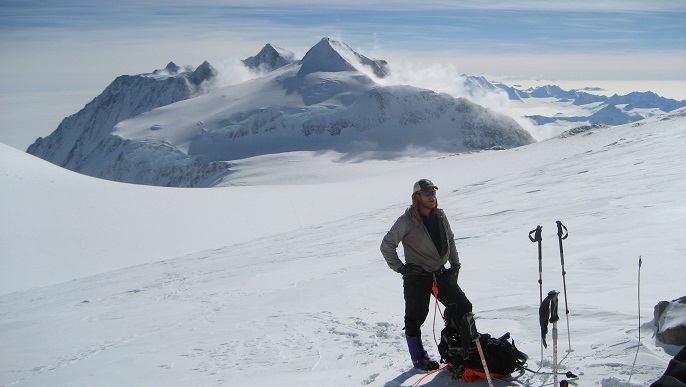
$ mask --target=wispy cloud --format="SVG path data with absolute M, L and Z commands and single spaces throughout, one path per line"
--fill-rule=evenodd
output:
M 569 2 L 511 1 L 399 1 L 383 0 L 374 2 L 353 0 L 342 3 L 326 3 L 303 0 L 233 2 L 229 6 L 220 1 L 202 0 L 191 4 L 185 1 L 141 2 L 126 0 L 113 3 L 73 0 L 56 4 L 46 1 L 31 1 L 0 5 L 0 30 L 5 37 L 26 40 L 57 31 L 74 34 L 108 33 L 120 38 L 128 33 L 139 40 L 154 39 L 161 43 L 191 37 L 199 39 L 223 37 L 265 41 L 277 37 L 290 42 L 304 42 L 337 33 L 344 36 L 349 44 L 363 44 L 373 34 L 383 39 L 385 46 L 424 51 L 439 50 L 451 47 L 493 54 L 523 50 L 564 52 L 569 50 L 605 52 L 619 50 L 626 44 L 636 50 L 686 50 L 686 3 L 670 1 L 581 1 Z

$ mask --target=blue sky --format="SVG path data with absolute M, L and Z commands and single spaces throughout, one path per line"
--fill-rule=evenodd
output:
M 450 65 L 462 73 L 517 79 L 599 79 L 686 80 L 686 0 L 658 0 L 650 2 L 631 0 L 525 1 L 503 0 L 346 1 L 338 3 L 306 0 L 198 1 L 0 0 L 0 55 L 4 72 L 0 80 L 0 116 L 16 114 L 30 108 L 26 103 L 39 100 L 49 104 L 51 96 L 63 93 L 60 104 L 73 100 L 75 104 L 60 114 L 57 102 L 50 106 L 58 117 L 45 124 L 54 128 L 65 115 L 72 114 L 101 91 L 118 75 L 149 72 L 171 62 L 196 66 L 206 59 L 216 67 L 256 54 L 266 43 L 276 44 L 301 56 L 324 36 L 340 39 L 362 54 L 394 63 L 411 63 L 418 69 L 435 64 Z M 18 118 L 0 118 L 0 132 L 10 125 L 16 126 Z
M 195 66 L 206 59 L 225 60 L 232 55 L 242 57 L 252 55 L 268 42 L 280 45 L 301 55 L 323 36 L 337 38 L 368 55 L 415 58 L 420 55 L 425 61 L 450 62 L 470 73 L 485 68 L 500 75 L 587 79 L 610 77 L 608 64 L 619 79 L 686 79 L 686 2 L 681 0 L 644 2 L 640 1 L 581 1 L 567 2 L 545 1 L 370 1 L 348 0 L 344 4 L 316 1 L 214 1 L 210 0 L 186 1 L 34 1 L 0 0 L 0 46 L 3 57 L 9 55 L 59 66 L 83 58 L 96 65 L 102 51 L 105 60 L 112 57 L 115 50 L 127 55 L 128 68 L 136 68 L 136 62 L 148 67 L 156 56 L 156 67 L 171 59 Z M 573 56 L 582 61 L 595 58 L 597 71 L 585 65 L 575 72 Z M 611 59 L 631 59 L 618 64 Z M 555 57 L 563 59 L 553 67 Z M 145 47 L 146 54 L 134 51 Z M 650 67 L 640 68 L 642 63 L 650 63 Z

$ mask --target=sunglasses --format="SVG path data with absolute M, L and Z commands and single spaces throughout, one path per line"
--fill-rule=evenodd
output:
M 436 191 L 434 190 L 430 191 L 421 191 L 422 195 L 429 197 L 435 197 L 436 195 Z

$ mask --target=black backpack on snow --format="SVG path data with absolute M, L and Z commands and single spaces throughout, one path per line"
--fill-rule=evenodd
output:
M 441 333 L 441 340 L 438 347 L 442 362 L 451 364 L 457 373 L 456 377 L 461 377 L 460 369 L 469 368 L 483 373 L 483 366 L 475 344 L 471 339 L 468 331 L 469 327 L 465 327 L 463 316 L 456 316 L 456 308 L 453 304 L 446 306 L 444 313 L 445 327 Z M 479 339 L 490 374 L 506 375 L 523 368 L 528 358 L 526 354 L 517 349 L 508 332 L 499 338 L 495 338 L 488 334 L 479 334 Z

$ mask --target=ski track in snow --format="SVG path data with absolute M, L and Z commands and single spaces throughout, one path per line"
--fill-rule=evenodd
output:
M 167 386 L 172 385 L 301 385 L 411 386 L 423 376 L 411 372 L 402 326 L 403 303 L 400 277 L 388 269 L 378 249 L 382 236 L 408 203 L 398 203 L 378 210 L 221 248 L 75 280 L 58 285 L 0 296 L 0 340 L 4 347 L 0 360 L 0 386 L 117 385 Z M 465 158 L 485 155 L 454 155 L 435 161 L 434 180 L 441 186 L 439 202 L 451 219 L 463 265 L 459 282 L 474 304 L 479 331 L 498 336 L 510 331 L 518 347 L 529 355 L 529 369 L 551 370 L 553 340 L 549 331 L 543 359 L 540 354 L 536 245 L 527 240 L 528 231 L 544 223 L 544 293 L 562 285 L 554 222 L 562 212 L 571 236 L 565 241 L 572 349 L 569 353 L 564 298 L 561 294 L 558 349 L 561 371 L 571 371 L 581 377 L 572 386 L 641 387 L 660 377 L 676 348 L 657 344 L 649 312 L 666 289 L 679 292 L 680 285 L 666 281 L 685 252 L 681 236 L 669 231 L 686 221 L 683 196 L 674 194 L 686 191 L 684 164 L 684 120 L 673 131 L 664 125 L 608 128 L 521 149 L 489 154 L 481 171 L 465 171 L 458 182 L 449 179 Z M 635 300 L 635 263 L 642 250 L 645 254 L 644 314 L 639 345 Z M 508 382 L 496 381 L 495 385 L 550 386 L 553 376 L 525 373 Z M 424 379 L 423 386 L 459 386 L 445 371 Z M 423 329 L 425 347 L 437 357 L 431 325 L 434 313 L 433 305 Z M 435 336 L 443 327 L 438 316 Z M 505 171 L 488 169 L 499 164 Z M 488 385 L 482 380 L 475 387 Z

